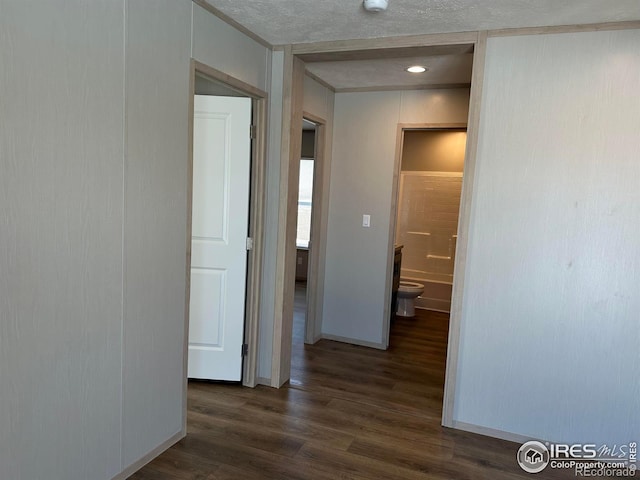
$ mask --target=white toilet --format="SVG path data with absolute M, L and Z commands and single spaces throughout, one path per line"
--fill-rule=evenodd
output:
M 421 295 L 424 291 L 424 285 L 419 283 L 410 282 L 401 280 L 397 294 L 397 307 L 396 316 L 411 317 L 415 316 L 414 299 Z

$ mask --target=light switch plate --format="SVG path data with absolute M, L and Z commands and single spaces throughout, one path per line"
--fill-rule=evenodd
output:
M 364 213 L 363 218 L 362 226 L 367 228 L 370 227 L 370 222 L 371 216 L 367 214 L 365 214 Z

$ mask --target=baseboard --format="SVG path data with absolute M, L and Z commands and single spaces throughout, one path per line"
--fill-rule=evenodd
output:
M 379 343 L 371 342 L 345 337 L 329 334 L 323 334 L 321 335 L 322 339 L 335 341 L 361 346 L 383 350 L 387 349 L 386 345 Z
M 500 439 L 520 444 L 524 443 L 533 439 L 534 438 L 522 435 L 490 428 L 456 421 L 452 422 L 451 428 L 486 436 Z
M 313 341 L 310 343 L 305 340 L 305 342 L 304 343 L 308 345 L 313 345 L 315 344 L 323 338 L 321 335 L 317 335 L 313 337 Z
M 435 311 L 446 313 L 450 313 L 451 307 L 451 301 L 433 298 L 425 297 L 419 297 L 414 300 L 415 307 L 418 308 Z
M 119 474 L 112 479 L 114 480 L 125 480 L 146 465 L 186 436 L 186 431 L 181 430 L 169 439 L 135 462 L 125 469 Z
M 272 380 L 269 386 L 274 388 L 278 389 L 285 385 L 290 379 L 291 378 L 287 377 L 283 380 L 282 379 L 280 384 L 278 384 Z
M 256 377 L 255 381 L 256 385 L 272 386 L 271 385 L 271 380 L 270 378 L 262 377 Z

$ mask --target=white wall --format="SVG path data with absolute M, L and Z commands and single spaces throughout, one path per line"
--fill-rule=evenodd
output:
M 640 431 L 640 384 L 636 375 L 640 369 L 640 327 L 640 250 L 637 243 L 640 232 L 640 102 L 640 30 L 491 38 L 488 45 L 468 258 L 466 270 L 459 369 L 454 411 L 455 421 L 551 441 L 619 444 L 637 439 Z
M 384 322 L 383 313 L 386 301 L 385 286 L 387 271 L 395 154 L 398 123 L 465 123 L 468 115 L 469 90 L 464 89 L 436 90 L 359 93 L 336 93 L 335 98 L 333 149 L 325 270 L 322 335 L 384 348 Z M 371 228 L 361 227 L 363 214 L 371 214 Z
M 3 1 L 0 13 L 0 295 L 0 477 L 15 480 L 63 479 L 110 479 L 167 440 L 181 434 L 185 288 L 189 66 L 192 41 L 199 60 L 265 90 L 268 85 L 270 52 L 186 0 L 110 0 L 51 2 L 43 0 L 27 2 Z

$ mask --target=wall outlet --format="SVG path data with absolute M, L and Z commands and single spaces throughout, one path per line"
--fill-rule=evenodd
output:
M 371 216 L 367 214 L 364 214 L 363 217 L 362 226 L 368 228 L 370 227 L 370 224 Z

